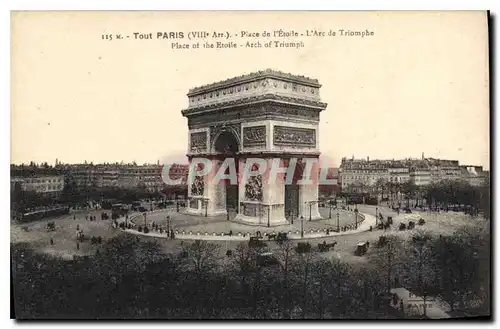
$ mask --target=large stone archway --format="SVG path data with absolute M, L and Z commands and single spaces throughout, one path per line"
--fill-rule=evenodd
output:
M 286 167 L 289 159 L 296 158 L 300 161 L 310 158 L 317 160 L 320 154 L 317 141 L 320 113 L 328 105 L 321 102 L 319 95 L 320 85 L 317 80 L 270 70 L 267 70 L 192 89 L 188 93 L 189 107 L 181 112 L 188 119 L 189 135 L 189 143 L 188 156 L 190 161 L 197 156 L 210 159 L 214 171 L 218 169 L 224 160 L 229 157 L 234 157 L 237 170 L 242 173 L 249 158 L 258 158 L 265 162 L 267 169 L 262 175 L 256 176 L 235 186 L 226 181 L 216 184 L 210 181 L 210 177 L 198 178 L 188 187 L 188 196 L 190 200 L 187 211 L 194 214 L 203 214 L 207 216 L 226 214 L 229 208 L 236 213 L 235 220 L 249 224 L 270 226 L 287 224 L 288 212 L 293 212 L 295 217 L 320 218 L 317 204 L 318 194 L 318 165 L 312 166 L 310 174 L 313 179 L 311 183 L 299 186 L 295 177 L 291 186 L 286 185 L 284 175 L 273 181 L 268 179 L 271 165 L 278 158 L 282 167 Z M 300 171 L 304 170 L 303 165 L 299 165 Z

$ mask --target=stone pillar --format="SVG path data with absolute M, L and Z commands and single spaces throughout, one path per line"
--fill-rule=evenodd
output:
M 205 183 L 204 198 L 208 200 L 208 205 L 206 210 L 207 216 L 225 215 L 227 213 L 226 208 L 225 181 L 215 181 L 216 175 L 223 161 L 216 159 L 211 160 L 212 164 L 212 169 L 210 173 L 205 176 Z M 203 206 L 203 214 L 205 213 L 205 209 Z
M 288 223 L 285 217 L 284 207 L 285 203 L 285 174 L 280 174 L 276 175 L 276 178 L 271 178 L 270 175 L 271 168 L 273 165 L 273 158 L 266 159 L 267 164 L 267 168 L 264 181 L 263 188 L 263 195 L 264 199 L 263 202 L 270 213 L 269 222 L 270 220 L 270 226 L 285 225 Z M 285 167 L 281 160 L 280 167 Z
M 309 168 L 304 168 L 303 179 L 308 180 L 308 181 L 301 185 L 299 191 L 299 216 L 303 216 L 305 220 L 314 219 L 321 219 L 318 202 L 319 192 L 318 190 L 319 186 L 319 161 L 316 159 L 309 172 Z
M 200 209 L 202 205 L 200 201 L 200 198 L 202 198 L 203 194 L 198 194 L 194 193 L 193 188 L 193 182 L 187 182 L 188 186 L 188 200 L 186 210 L 187 213 L 192 214 L 200 214 Z M 191 159 L 189 159 L 189 168 L 191 168 Z

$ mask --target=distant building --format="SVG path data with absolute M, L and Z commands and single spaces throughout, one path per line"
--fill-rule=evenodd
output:
M 351 187 L 356 188 L 361 188 L 365 190 L 372 190 L 377 181 L 381 180 L 385 182 L 402 184 L 409 181 L 413 181 L 418 186 L 424 186 L 444 180 L 465 180 L 475 187 L 483 184 L 487 176 L 481 166 L 460 166 L 459 161 L 428 158 L 424 158 L 422 154 L 422 159 L 384 160 L 359 159 L 351 158 L 352 159 L 343 158 L 339 169 L 339 177 L 341 188 Z
M 162 166 L 158 165 L 154 165 L 134 166 L 128 165 L 120 168 L 117 183 L 118 186 L 124 188 L 143 188 L 150 192 L 158 192 L 162 190 L 164 185 L 161 175 L 162 171 Z
M 18 183 L 22 190 L 27 191 L 32 191 L 40 194 L 57 196 L 60 195 L 64 188 L 64 176 L 60 175 L 56 176 L 42 176 L 20 177 L 11 177 L 11 189 L 15 188 Z
M 421 316 L 425 314 L 428 319 L 439 319 L 450 318 L 450 317 L 434 298 L 428 297 L 424 303 L 424 298 L 411 293 L 411 292 L 404 288 L 393 288 L 391 291 L 391 298 L 390 305 L 392 307 L 408 316 Z

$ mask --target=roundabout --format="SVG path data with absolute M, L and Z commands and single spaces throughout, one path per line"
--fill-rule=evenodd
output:
M 126 232 L 134 234 L 152 236 L 160 238 L 169 238 L 168 231 L 173 231 L 176 239 L 211 240 L 248 240 L 250 236 L 262 235 L 265 239 L 269 234 L 286 233 L 289 239 L 299 240 L 297 239 L 317 238 L 352 234 L 371 230 L 370 227 L 375 227 L 375 216 L 365 213 L 343 210 L 333 211 L 331 220 L 327 209 L 320 208 L 320 212 L 326 219 L 307 220 L 295 219 L 287 224 L 273 227 L 248 225 L 236 222 L 230 217 L 222 215 L 207 217 L 188 214 L 184 212 L 176 212 L 174 209 L 132 214 L 128 219 L 120 218 L 119 223 L 126 223 L 127 227 Z M 148 228 L 145 234 L 144 227 Z

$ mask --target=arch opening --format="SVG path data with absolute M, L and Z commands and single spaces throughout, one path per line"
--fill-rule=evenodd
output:
M 232 155 L 236 154 L 239 150 L 239 144 L 237 139 L 234 134 L 230 131 L 225 131 L 221 132 L 217 137 L 214 144 L 214 151 L 218 153 L 221 153 L 227 155 Z
M 215 152 L 224 156 L 224 158 L 233 157 L 236 165 L 236 172 L 238 176 L 239 168 L 237 154 L 239 150 L 239 142 L 234 133 L 228 130 L 225 130 L 219 134 L 216 138 L 214 143 L 213 148 Z M 239 197 L 239 189 L 237 184 L 232 184 L 230 180 L 227 179 L 221 182 L 224 186 L 221 192 L 223 200 L 225 199 L 225 207 L 228 214 L 232 212 L 235 216 L 238 211 Z M 226 174 L 229 174 L 229 169 L 226 169 Z

